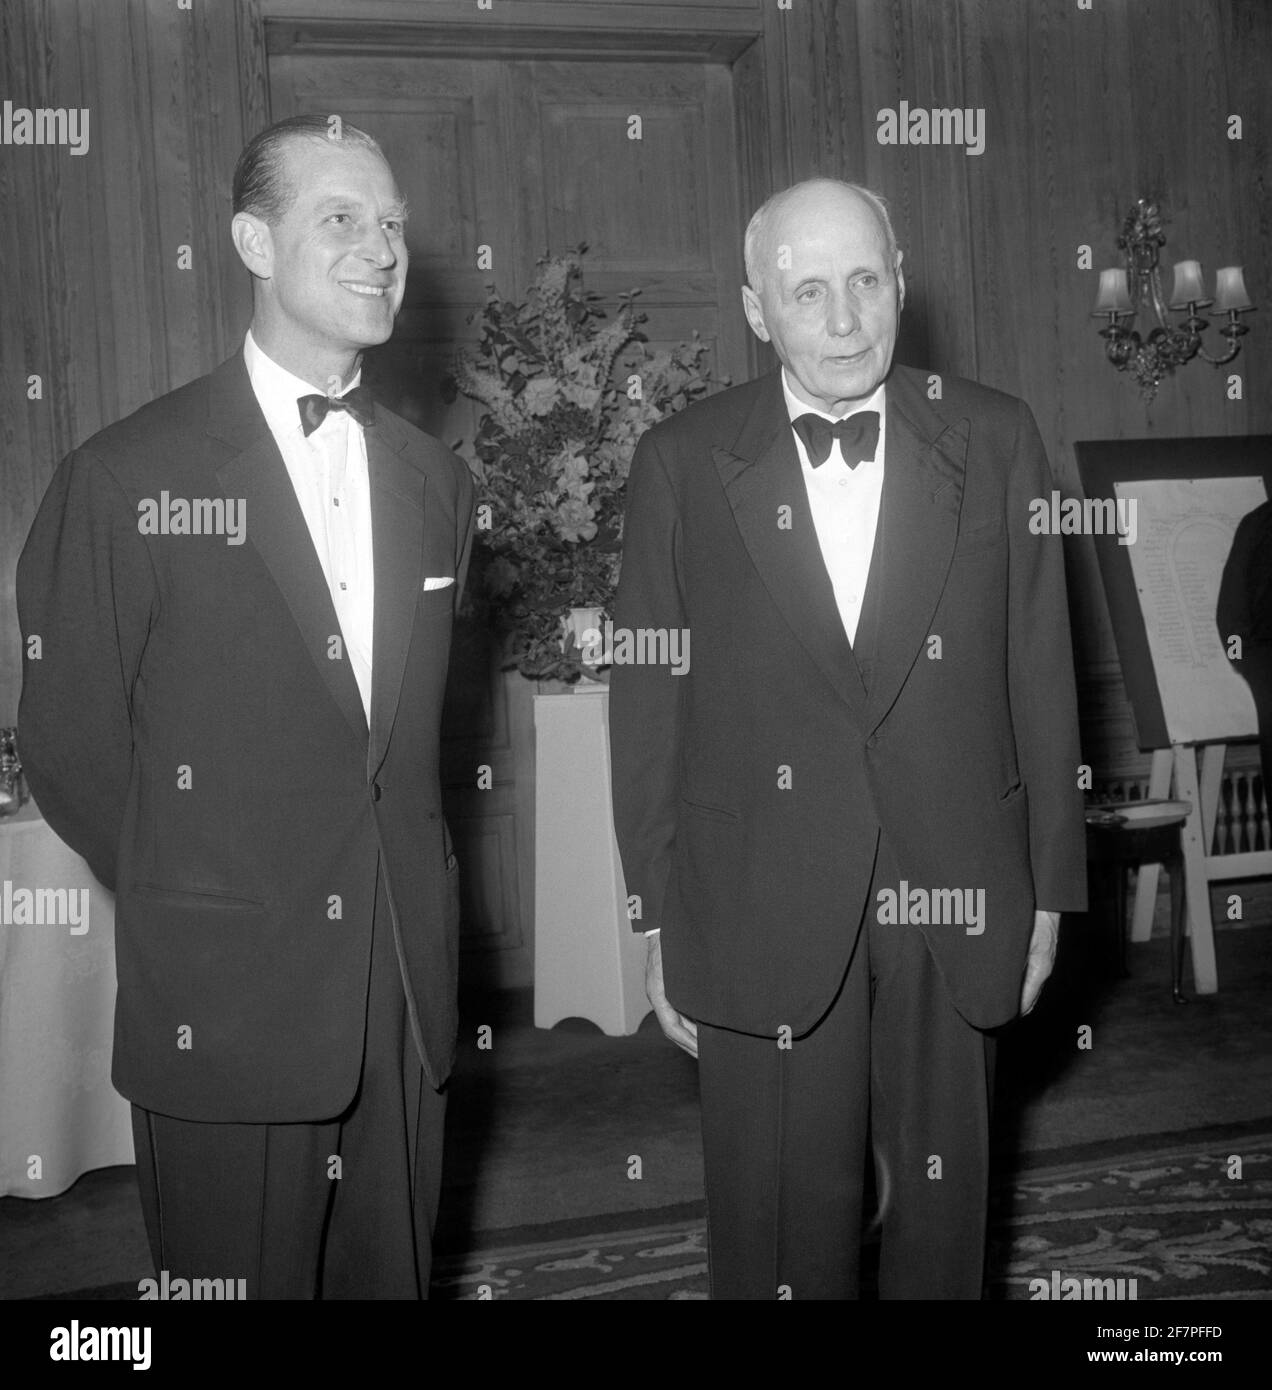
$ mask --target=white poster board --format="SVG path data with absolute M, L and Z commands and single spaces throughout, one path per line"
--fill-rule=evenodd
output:
M 1167 729 L 1172 743 L 1195 743 L 1255 737 L 1258 719 L 1248 685 L 1229 665 L 1216 622 L 1216 608 L 1223 569 L 1240 519 L 1267 500 L 1263 479 L 1255 477 L 1123 481 L 1114 484 L 1117 500 L 1136 499 L 1136 534 L 1128 549 Z

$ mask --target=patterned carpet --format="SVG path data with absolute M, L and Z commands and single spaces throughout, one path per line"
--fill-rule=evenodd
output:
M 994 1300 L 1028 1300 L 1031 1279 L 1135 1279 L 1137 1300 L 1272 1300 L 1272 1123 L 1271 1119 L 1210 1130 L 1133 1138 L 1032 1155 L 994 1189 L 991 1212 L 988 1296 Z M 432 1295 L 443 1300 L 706 1300 L 707 1262 L 704 1215 L 700 1202 L 668 1209 L 580 1219 L 504 1233 L 477 1233 L 464 1254 L 440 1255 L 434 1262 Z M 136 1300 L 137 1285 L 116 1284 L 44 1296 L 41 1300 Z M 867 1246 L 863 1256 L 863 1296 L 871 1297 L 878 1247 Z
M 1167 1135 L 1092 1146 L 1089 1152 L 1050 1162 L 1044 1153 L 995 1189 L 991 1220 L 989 1297 L 996 1299 L 1029 1299 L 1031 1279 L 1074 1278 L 1135 1280 L 1138 1299 L 1272 1299 L 1272 1123 L 1238 1136 Z M 552 1300 L 706 1299 L 708 1291 L 705 1222 L 701 1213 L 681 1211 L 571 1224 L 569 1231 L 532 1230 L 490 1243 L 461 1257 L 439 1258 L 434 1267 L 433 1296 L 445 1299 Z

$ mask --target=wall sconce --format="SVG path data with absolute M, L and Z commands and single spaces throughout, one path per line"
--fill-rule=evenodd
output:
M 1099 332 L 1106 341 L 1106 357 L 1120 371 L 1128 370 L 1138 383 L 1145 402 L 1153 400 L 1161 380 L 1197 356 L 1218 367 L 1234 359 L 1241 349 L 1240 337 L 1249 331 L 1239 316 L 1253 310 L 1239 265 L 1218 270 L 1214 297 L 1207 297 L 1198 260 L 1176 262 L 1169 309 L 1187 312 L 1184 320 L 1172 324 L 1168 319 L 1158 267 L 1159 251 L 1166 241 L 1158 204 L 1140 198 L 1127 217 L 1116 245 L 1125 253 L 1125 268 L 1103 269 L 1093 317 L 1108 317 L 1108 326 Z M 1228 317 L 1220 331 L 1229 349 L 1219 357 L 1209 355 L 1201 345 L 1201 333 L 1209 326 L 1198 310 L 1208 307 L 1212 317 Z M 1152 314 L 1157 323 L 1144 338 L 1131 326 L 1139 313 Z

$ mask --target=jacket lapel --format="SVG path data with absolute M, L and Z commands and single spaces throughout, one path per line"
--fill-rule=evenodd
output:
M 222 365 L 210 377 L 208 432 L 237 450 L 234 456 L 215 470 L 225 496 L 245 499 L 247 536 L 282 593 L 316 669 L 356 737 L 365 742 L 369 732 L 358 688 L 349 662 L 328 659 L 329 638 L 341 631 L 327 584 L 283 459 L 257 402 L 240 353 Z
M 716 447 L 711 451 L 738 530 L 769 594 L 791 629 L 836 692 L 859 714 L 865 706 L 865 689 L 840 617 L 831 582 L 823 561 L 778 374 L 774 373 L 761 382 L 751 412 L 731 449 Z M 782 507 L 790 508 L 791 529 L 778 527 Z
M 865 715 L 866 733 L 873 732 L 891 708 L 916 660 L 923 659 L 922 650 L 948 574 L 957 535 L 970 426 L 965 418 L 948 425 L 936 414 L 921 387 L 901 368 L 888 378 L 886 455 L 878 545 L 880 549 L 877 642 Z
M 384 759 L 398 706 L 413 621 L 423 581 L 425 484 L 427 475 L 403 457 L 407 439 L 394 417 L 377 407 L 375 426 L 366 432 L 373 534 L 373 560 L 375 585 L 372 702 L 368 774 L 373 779 Z

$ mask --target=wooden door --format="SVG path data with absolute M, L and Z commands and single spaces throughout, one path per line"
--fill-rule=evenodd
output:
M 439 388 L 458 345 L 477 339 L 469 318 L 484 302 L 488 282 L 505 297 L 521 298 L 539 257 L 586 242 L 585 283 L 613 305 L 620 293 L 640 287 L 646 334 L 654 346 L 699 334 L 710 346 L 712 371 L 740 382 L 749 375 L 747 335 L 740 304 L 744 219 L 732 69 L 722 62 L 598 59 L 581 50 L 550 57 L 499 53 L 358 55 L 355 39 L 338 53 L 291 51 L 272 54 L 269 73 L 273 118 L 302 112 L 339 114 L 381 141 L 410 207 L 408 288 L 394 339 L 368 363 L 382 400 L 453 447 L 472 438 L 476 421 L 472 402 L 445 403 Z M 501 669 L 490 634 L 461 624 L 457 629 L 448 697 L 444 769 L 448 816 L 463 867 L 466 979 L 505 987 L 530 983 L 533 957 L 533 683 Z M 490 270 L 477 268 L 482 247 L 489 248 Z M 490 768 L 488 789 L 478 788 L 481 768 Z

